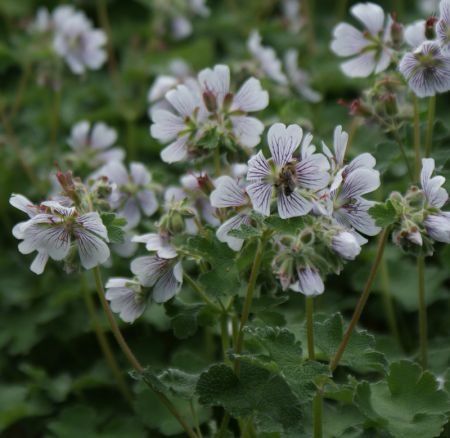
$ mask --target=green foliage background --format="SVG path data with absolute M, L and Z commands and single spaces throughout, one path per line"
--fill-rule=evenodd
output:
M 7 437 L 150 437 L 182 435 L 180 427 L 143 383 L 126 378 L 136 398 L 131 407 L 121 396 L 97 344 L 86 309 L 85 295 L 95 297 L 91 273 L 66 275 L 55 263 L 50 263 L 42 276 L 36 276 L 27 269 L 31 258 L 20 255 L 10 229 L 24 217 L 7 204 L 10 192 L 21 193 L 36 201 L 46 195 L 48 174 L 55 171 L 53 161 L 69 150 L 65 140 L 72 124 L 82 119 L 102 120 L 119 130 L 119 143 L 126 148 L 128 159 L 143 161 L 164 185 L 176 181 L 184 166 L 164 166 L 159 159 L 160 145 L 149 136 L 146 93 L 156 75 L 166 72 L 169 60 L 182 56 L 195 70 L 220 62 L 231 63 L 249 58 L 244 42 L 252 28 L 260 29 L 265 43 L 276 48 L 279 54 L 292 47 L 300 49 L 300 63 L 312 73 L 314 87 L 324 95 L 322 103 L 311 105 L 296 96 L 281 97 L 271 93 L 271 104 L 262 116 L 267 124 L 276 120 L 310 126 L 316 136 L 330 144 L 333 128 L 339 123 L 348 129 L 352 121 L 347 109 L 337 104 L 337 98 L 354 99 L 371 80 L 348 80 L 339 71 L 339 60 L 328 50 L 332 28 L 338 19 L 340 3 L 333 0 L 314 1 L 315 19 L 315 47 L 313 52 L 305 32 L 293 36 L 284 30 L 276 0 L 210 1 L 211 18 L 194 20 L 194 35 L 181 42 L 158 39 L 152 31 L 152 0 L 107 1 L 120 84 L 119 88 L 106 66 L 81 78 L 64 73 L 55 147 L 53 151 L 51 133 L 55 131 L 55 97 L 50 89 L 36 85 L 35 69 L 31 70 L 19 110 L 13 121 L 14 138 L 0 122 L 0 435 Z M 446 423 L 448 410 L 446 392 L 437 392 L 433 378 L 409 362 L 394 362 L 401 358 L 416 359 L 418 342 L 415 261 L 390 244 L 361 325 L 372 333 L 358 332 L 342 361 L 357 374 L 368 374 L 367 383 L 343 382 L 325 395 L 340 404 L 328 403 L 325 410 L 325 437 L 374 436 L 421 437 Z M 272 430 L 270 424 L 290 425 L 302 408 L 285 395 L 291 391 L 304 394 L 303 404 L 312 399 L 311 377 L 326 374 L 323 368 L 309 369 L 295 366 L 304 354 L 299 343 L 304 340 L 304 299 L 291 293 L 270 301 L 262 296 L 253 303 L 259 314 L 248 334 L 248 345 L 256 351 L 244 358 L 243 379 L 239 382 L 219 363 L 203 374 L 197 388 L 200 401 L 194 407 L 201 422 L 221 417 L 220 405 L 241 417 L 254 411 L 262 430 Z M 160 376 L 166 392 L 180 396 L 175 403 L 188 418 L 192 417 L 189 403 L 199 374 L 211 363 L 222 361 L 214 312 L 193 302 L 188 305 L 151 306 L 135 325 L 122 325 L 124 334 L 142 362 L 157 371 L 168 366 L 184 370 Z M 7 118 L 21 87 L 21 75 L 28 65 L 35 65 L 36 55 L 25 28 L 40 5 L 55 7 L 58 2 L 4 0 L 0 1 L 0 105 Z M 374 252 L 373 242 L 340 276 L 329 277 L 324 295 L 317 299 L 317 342 L 325 360 L 334 352 L 342 334 L 342 316 L 349 318 L 366 278 Z M 437 375 L 445 375 L 450 363 L 449 287 L 450 248 L 440 246 L 426 268 L 426 280 L 430 341 L 430 370 Z M 376 194 L 381 200 L 393 189 L 406 189 L 406 170 L 396 147 L 376 126 L 364 125 L 357 128 L 350 155 L 367 150 L 376 156 L 384 185 Z M 448 94 L 438 100 L 438 119 L 433 150 L 444 175 L 448 173 L 449 121 Z M 103 277 L 128 274 L 128 261 L 115 257 L 113 270 L 105 268 Z M 87 0 L 76 2 L 98 25 L 97 2 Z M 387 294 L 391 295 L 399 332 L 397 340 L 389 324 Z M 420 15 L 407 1 L 399 16 L 412 21 Z M 116 358 L 125 371 L 129 367 L 110 336 Z M 30 181 L 19 162 L 23 159 L 36 175 L 36 181 Z M 215 293 L 242 293 L 243 284 L 233 284 L 236 290 Z M 310 419 L 304 418 L 304 436 L 309 436 Z M 391 10 L 402 2 L 378 2 Z M 268 288 L 275 288 L 269 275 L 262 274 Z M 106 332 L 109 326 L 98 308 L 98 315 Z M 222 386 L 209 385 L 210 379 L 220 379 Z M 280 390 L 291 381 L 294 386 L 285 393 Z M 404 390 L 400 388 L 413 380 L 417 384 Z M 410 127 L 404 126 L 405 133 L 410 140 Z M 388 377 L 370 379 L 371 373 Z M 276 376 L 267 387 L 268 374 Z M 407 142 L 408 152 L 412 158 L 412 144 Z M 264 83 L 270 93 L 274 84 Z M 182 294 L 191 292 L 186 284 Z M 364 434 L 358 426 L 367 425 Z M 278 436 L 276 431 L 263 437 Z M 247 261 L 253 255 L 249 247 Z

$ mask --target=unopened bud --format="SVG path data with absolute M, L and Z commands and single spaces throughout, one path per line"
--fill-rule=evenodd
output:
M 215 94 L 211 91 L 207 90 L 203 92 L 203 100 L 208 111 L 215 113 L 217 109 L 217 102 Z
M 383 103 L 384 111 L 389 115 L 396 115 L 398 112 L 397 101 L 396 97 L 394 93 L 386 93 L 380 97 L 380 99 Z
M 431 16 L 426 20 L 425 35 L 427 39 L 432 40 L 436 37 L 435 25 L 438 20 L 438 18 L 434 16 Z

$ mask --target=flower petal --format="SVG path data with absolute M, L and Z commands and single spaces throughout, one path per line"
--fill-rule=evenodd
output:
M 350 199 L 375 191 L 380 185 L 380 179 L 379 172 L 373 169 L 359 168 L 348 174 L 345 178 L 342 185 L 342 190 L 340 196 L 343 199 Z
M 210 201 L 212 206 L 216 208 L 220 208 L 235 207 L 247 204 L 247 199 L 244 191 L 237 183 L 234 179 L 228 176 L 223 176 L 216 183 L 216 188 L 211 192 L 210 197 Z
M 256 146 L 260 141 L 260 137 L 264 129 L 264 124 L 260 121 L 254 117 L 242 116 L 232 116 L 230 117 L 233 127 L 233 131 L 237 138 L 239 142 L 242 146 L 251 148 Z
M 300 126 L 295 124 L 287 126 L 281 123 L 276 123 L 270 127 L 267 136 L 269 147 L 273 160 L 277 166 L 282 167 L 290 161 L 294 152 L 298 147 L 302 139 L 303 132 Z
M 98 236 L 81 228 L 74 229 L 74 234 L 77 242 L 81 263 L 85 269 L 91 269 L 96 266 L 107 261 L 110 255 L 110 251 L 108 245 Z
M 131 164 L 130 162 L 130 173 L 133 180 L 137 185 L 144 186 L 151 182 L 151 177 L 150 173 L 145 166 L 141 163 L 136 162 L 132 162 Z
M 160 154 L 162 161 L 167 163 L 171 163 L 180 161 L 184 161 L 188 155 L 188 149 L 187 142 L 189 137 L 186 135 L 181 137 L 174 142 L 170 144 L 163 149 Z
M 168 260 L 159 257 L 155 255 L 156 256 L 145 256 L 139 257 L 135 259 L 131 262 L 130 268 L 132 273 L 136 275 L 141 285 L 149 287 L 153 286 L 156 282 L 163 274 L 168 264 Z
M 369 2 L 365 3 L 359 3 L 353 6 L 350 10 L 351 14 L 361 22 L 369 31 L 372 35 L 377 36 L 380 31 L 382 31 L 384 23 L 384 18 L 385 18 L 383 9 L 379 5 Z
M 252 156 L 248 162 L 247 180 L 257 180 L 262 179 L 270 175 L 270 169 L 269 165 L 262 152 L 263 151 L 259 151 L 256 155 Z
M 155 285 L 152 294 L 153 300 L 157 303 L 163 303 L 169 300 L 174 296 L 175 296 L 180 289 L 182 284 L 182 279 L 176 277 L 174 272 L 175 268 L 171 269 L 168 269 L 160 278 Z
M 287 196 L 282 190 L 277 195 L 277 204 L 279 216 L 283 219 L 305 215 L 311 211 L 313 204 L 298 194 L 294 192 Z
M 42 251 L 38 251 L 38 253 L 34 259 L 30 267 L 30 270 L 34 273 L 38 275 L 42 274 L 44 270 L 47 263 L 49 257 L 48 254 Z
M 267 107 L 269 102 L 269 97 L 268 92 L 262 89 L 260 81 L 252 76 L 242 85 L 234 97 L 231 110 L 238 110 L 246 112 L 250 112 L 259 111 Z
M 244 239 L 237 238 L 228 234 L 231 230 L 235 229 L 239 229 L 242 224 L 250 224 L 250 217 L 245 214 L 239 214 L 234 216 L 227 220 L 217 229 L 216 234 L 218 240 L 227 244 L 232 250 L 236 251 L 240 251 L 244 242 Z
M 247 192 L 251 200 L 254 210 L 266 216 L 270 216 L 270 207 L 272 196 L 273 189 L 271 184 L 260 181 L 250 184 L 247 188 Z

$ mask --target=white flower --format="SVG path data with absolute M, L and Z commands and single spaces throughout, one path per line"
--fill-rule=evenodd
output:
M 312 297 L 320 295 L 324 292 L 324 284 L 319 272 L 315 269 L 308 266 L 303 268 L 299 268 L 297 271 L 298 277 L 298 281 L 295 283 L 290 285 L 290 289 L 296 292 L 299 292 L 306 296 Z
M 52 26 L 52 19 L 50 14 L 47 8 L 43 7 L 40 7 L 37 11 L 35 20 L 32 26 L 31 30 L 42 33 L 43 32 L 47 32 L 51 30 Z
M 57 54 L 63 57 L 74 74 L 83 74 L 88 69 L 97 70 L 103 65 L 106 59 L 106 52 L 104 47 L 107 41 L 106 34 L 101 30 L 93 28 L 91 23 L 82 12 L 74 12 L 69 9 L 60 12 L 60 16 L 54 17 L 56 31 L 53 42 L 53 47 Z
M 436 30 L 437 38 L 441 45 L 442 51 L 448 55 L 450 55 L 450 0 L 441 0 L 439 7 L 440 9 L 440 16 L 436 26 Z
M 82 266 L 86 269 L 90 269 L 104 262 L 109 258 L 110 252 L 105 242 L 108 242 L 107 230 L 97 212 L 91 212 L 80 215 L 74 207 L 65 207 L 53 201 L 46 201 L 40 205 L 41 213 L 35 215 L 21 227 L 19 238 L 23 240 L 19 245 L 19 251 L 24 254 L 28 254 L 37 251 L 42 255 L 46 254 L 54 260 L 64 260 L 68 255 L 73 242 L 77 247 Z
M 81 159 L 92 167 L 112 161 L 122 161 L 125 155 L 123 148 L 111 148 L 117 140 L 117 134 L 116 130 L 101 122 L 96 123 L 91 126 L 90 122 L 84 120 L 77 123 L 72 127 L 70 136 L 67 141 L 69 145 L 73 150 L 77 157 Z
M 439 213 L 428 215 L 424 221 L 424 225 L 429 236 L 435 240 L 441 242 L 446 243 L 450 243 L 450 213 L 446 212 L 439 212 Z
M 158 208 L 158 202 L 154 193 L 149 187 L 151 180 L 151 175 L 143 164 L 135 162 L 130 163 L 130 173 L 121 162 L 113 161 L 104 166 L 95 173 L 95 177 L 100 177 L 105 176 L 114 184 L 112 193 L 109 200 L 112 208 L 117 211 L 118 215 L 124 217 L 127 221 L 126 229 L 134 228 L 140 222 L 142 214 L 146 216 L 150 216 L 154 214 Z
M 165 98 L 170 104 L 176 112 L 176 113 L 163 109 L 159 109 L 152 112 L 153 123 L 151 126 L 151 135 L 163 143 L 172 142 L 161 151 L 161 159 L 167 163 L 171 163 L 184 160 L 188 158 L 189 146 L 189 142 L 199 137 L 201 124 L 207 116 L 207 112 L 199 96 L 198 96 L 184 84 L 181 84 L 166 93 Z
M 337 188 L 330 192 L 330 198 L 333 203 L 333 217 L 337 222 L 346 227 L 351 229 L 353 228 L 365 235 L 374 236 L 380 232 L 380 228 L 376 226 L 374 221 L 367 211 L 374 205 L 373 201 L 365 200 L 362 196 L 375 190 L 380 186 L 380 179 L 379 172 L 373 169 L 362 167 L 352 171 L 339 181 L 339 184 L 331 184 Z M 340 178 L 339 174 L 336 178 Z
M 303 17 L 301 15 L 300 0 L 282 0 L 281 5 L 284 19 L 287 21 L 289 31 L 293 33 L 298 33 L 301 29 L 303 27 L 304 21 Z
M 283 72 L 281 62 L 278 58 L 274 49 L 270 47 L 264 46 L 261 43 L 261 37 L 258 31 L 254 30 L 250 35 L 247 44 L 249 51 L 258 62 L 262 70 L 269 78 L 282 85 L 287 85 L 288 81 L 286 76 Z
M 178 293 L 181 287 L 183 278 L 183 272 L 181 263 L 175 259 L 165 259 L 155 256 L 144 256 L 134 259 L 131 263 L 131 272 L 136 275 L 141 285 L 148 287 L 153 287 L 152 293 L 152 297 L 155 302 L 160 303 L 166 302 Z
M 228 66 L 224 65 L 217 65 L 212 69 L 208 68 L 199 72 L 198 79 L 205 101 L 209 100 L 212 107 L 210 111 L 224 114 L 226 119 L 231 120 L 232 132 L 242 146 L 249 147 L 254 147 L 260 142 L 260 136 L 264 129 L 264 124 L 255 118 L 247 116 L 246 113 L 259 111 L 267 107 L 269 99 L 267 91 L 263 90 L 261 86 L 260 81 L 252 77 L 247 80 L 240 88 L 235 95 L 230 92 L 230 71 Z
M 244 189 L 232 178 L 228 176 L 222 176 L 215 181 L 215 190 L 212 191 L 210 197 L 211 205 L 216 208 L 237 208 L 249 205 L 249 199 Z M 251 220 L 249 214 L 249 208 L 241 210 L 225 221 L 216 231 L 216 235 L 219 241 L 224 242 L 234 251 L 240 251 L 244 242 L 243 240 L 227 234 L 234 229 L 239 229 L 242 224 L 249 224 Z
M 322 97 L 317 91 L 313 90 L 310 86 L 311 80 L 309 74 L 298 67 L 298 51 L 294 49 L 291 49 L 286 52 L 284 59 L 285 66 L 287 75 L 291 84 L 299 94 L 307 101 L 315 103 L 320 101 Z
M 428 206 L 435 208 L 440 208 L 447 202 L 448 198 L 448 193 L 442 186 L 445 182 L 445 178 L 441 176 L 430 177 L 434 171 L 435 165 L 434 159 L 430 158 L 422 158 L 421 182 L 422 188 L 425 194 L 427 201 Z
M 433 41 L 425 41 L 413 52 L 409 52 L 404 55 L 399 65 L 399 70 L 408 82 L 409 86 L 418 97 L 422 97 L 433 96 L 437 93 L 442 93 L 450 90 L 450 58 L 446 56 L 442 53 L 438 43 Z
M 361 251 L 361 247 L 356 237 L 351 233 L 347 231 L 342 231 L 333 236 L 332 241 L 332 249 L 338 254 L 347 260 L 354 260 L 358 256 Z
M 176 86 L 180 82 L 178 78 L 172 76 L 164 75 L 159 75 L 155 80 L 149 90 L 147 98 L 150 103 L 155 102 L 163 98 L 168 91 Z
M 423 42 L 427 40 L 426 35 L 426 20 L 418 20 L 405 27 L 404 38 L 408 45 L 409 45 L 413 48 L 420 46 Z
M 287 128 L 284 124 L 278 123 L 271 126 L 267 136 L 270 150 L 272 156 L 270 160 L 266 159 L 261 151 L 249 160 L 247 178 L 250 183 L 247 187 L 247 192 L 252 202 L 254 210 L 266 216 L 270 215 L 270 206 L 274 191 L 277 199 L 278 212 L 281 218 L 288 218 L 307 214 L 312 208 L 312 202 L 306 198 L 300 189 L 316 191 L 325 187 L 329 180 L 328 169 L 329 165 L 324 155 L 318 154 L 299 160 L 292 156 L 298 147 L 303 137 L 302 129 L 297 125 L 289 125 Z
M 31 219 L 41 212 L 40 206 L 35 205 L 28 199 L 22 195 L 18 194 L 12 194 L 9 201 L 11 205 L 27 214 Z M 48 260 L 48 253 L 43 250 L 38 250 L 38 253 L 30 266 L 31 271 L 38 275 L 42 274 L 45 268 L 46 264 Z M 24 228 L 28 223 L 28 221 L 24 221 L 19 223 L 14 226 L 12 232 L 13 236 L 17 239 L 24 239 Z
M 364 32 L 359 31 L 353 26 L 346 23 L 341 23 L 337 25 L 333 31 L 333 40 L 330 48 L 339 56 L 346 57 L 355 56 L 351 60 L 344 62 L 341 66 L 342 71 L 349 77 L 367 77 L 373 72 L 378 73 L 384 71 L 392 61 L 393 51 L 387 44 L 390 40 L 390 23 L 386 26 L 386 31 L 384 31 L 385 16 L 382 8 L 376 4 L 368 2 L 369 3 L 359 3 L 353 6 L 350 10 L 353 16 L 359 20 L 365 27 Z
M 137 318 L 141 316 L 145 309 L 146 305 L 146 298 L 141 288 L 140 284 L 136 281 L 124 278 L 110 278 L 106 284 L 105 288 L 106 290 L 105 296 L 108 301 L 110 301 L 110 305 L 113 312 L 118 313 L 121 319 L 126 322 L 133 323 Z
M 159 258 L 170 259 L 177 257 L 177 253 L 174 247 L 170 243 L 169 237 L 167 233 L 159 232 L 161 233 L 150 233 L 133 237 L 132 240 L 133 242 L 144 243 L 146 244 L 146 249 L 149 251 L 155 251 Z
M 192 32 L 192 24 L 189 19 L 181 15 L 174 18 L 171 23 L 171 31 L 173 38 L 177 40 L 181 40 L 187 38 Z

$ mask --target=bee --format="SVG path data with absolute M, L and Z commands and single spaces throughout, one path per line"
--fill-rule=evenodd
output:
M 295 167 L 287 165 L 281 171 L 279 175 L 279 186 L 283 191 L 286 196 L 291 195 L 295 191 L 296 185 L 296 176 Z

